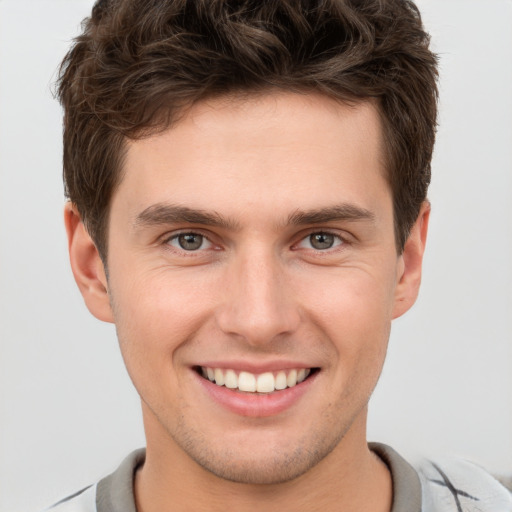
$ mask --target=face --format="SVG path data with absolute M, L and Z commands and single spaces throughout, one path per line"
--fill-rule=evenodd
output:
M 382 163 L 380 124 L 376 110 L 369 102 L 349 107 L 322 96 L 279 93 L 245 99 L 225 98 L 198 104 L 174 127 L 153 137 L 129 143 L 121 183 L 112 200 L 108 241 L 108 283 L 102 278 L 110 300 L 88 299 L 90 310 L 103 319 L 115 321 L 124 361 L 142 400 L 149 449 L 178 452 L 219 477 L 240 482 L 265 483 L 285 481 L 301 475 L 350 442 L 364 441 L 367 403 L 382 368 L 392 319 L 412 304 L 407 265 L 418 257 L 397 254 L 394 236 L 392 198 Z

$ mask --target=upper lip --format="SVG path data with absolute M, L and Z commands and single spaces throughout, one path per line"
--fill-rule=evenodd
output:
M 243 360 L 232 361 L 204 361 L 194 366 L 197 366 L 207 368 L 231 369 L 237 371 L 244 371 L 255 374 L 259 374 L 267 372 L 273 372 L 281 370 L 304 369 L 318 368 L 318 365 L 296 361 L 284 360 L 278 360 L 263 362 L 258 362 Z

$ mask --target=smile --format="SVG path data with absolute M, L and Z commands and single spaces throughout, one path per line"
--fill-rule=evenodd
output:
M 303 368 L 282 370 L 275 372 L 267 372 L 259 374 L 255 374 L 245 371 L 238 372 L 233 369 L 226 369 L 206 367 L 200 367 L 198 372 L 206 379 L 220 386 L 247 393 L 271 393 L 289 388 L 292 388 L 306 380 L 315 369 L 307 369 Z

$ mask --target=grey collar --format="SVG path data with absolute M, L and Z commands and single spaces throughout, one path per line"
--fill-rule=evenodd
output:
M 134 489 L 134 480 L 136 469 L 145 462 L 145 449 L 140 449 L 131 453 L 122 463 L 116 471 L 101 480 L 97 487 L 96 502 L 97 512 L 137 512 L 135 504 Z M 393 502 L 391 512 L 421 512 L 421 485 L 418 475 L 412 466 L 395 451 L 387 445 L 376 443 L 369 443 L 370 449 L 384 461 L 391 473 L 393 484 Z
M 422 492 L 420 479 L 415 469 L 393 449 L 386 445 L 378 443 L 369 443 L 369 447 L 375 454 L 379 456 L 388 467 L 392 476 L 393 496 L 393 500 L 391 512 L 421 512 L 422 504 Z

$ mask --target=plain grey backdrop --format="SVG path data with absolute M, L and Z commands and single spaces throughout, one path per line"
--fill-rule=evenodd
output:
M 441 111 L 431 190 L 432 216 L 421 296 L 413 310 L 394 324 L 387 365 L 371 404 L 369 439 L 387 442 L 407 456 L 453 454 L 473 459 L 498 474 L 512 473 L 512 4 L 511 0 L 421 0 L 419 4 L 441 60 Z M 127 376 L 118 351 L 114 328 L 91 317 L 83 304 L 69 269 L 62 218 L 63 196 L 61 178 L 61 110 L 50 91 L 58 64 L 92 4 L 92 0 L 0 0 L 0 512 L 35 511 L 89 484 L 114 469 L 123 457 L 144 442 L 137 396 Z

